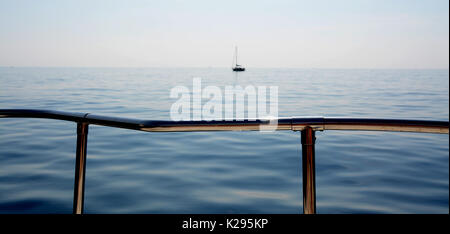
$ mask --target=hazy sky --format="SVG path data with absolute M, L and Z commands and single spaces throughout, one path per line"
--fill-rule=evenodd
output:
M 215 1 L 211 0 L 199 1 L 128 1 L 62 0 L 46 1 L 0 0 L 0 66 L 74 66 L 107 67 L 231 67 L 235 44 L 239 46 L 239 62 L 248 67 L 348 68 L 449 68 L 449 0 L 370 0 L 260 1 Z

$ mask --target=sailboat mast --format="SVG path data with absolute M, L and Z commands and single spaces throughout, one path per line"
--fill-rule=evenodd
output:
M 238 65 L 237 58 L 237 46 L 235 47 L 235 51 L 236 59 L 235 57 L 236 65 Z

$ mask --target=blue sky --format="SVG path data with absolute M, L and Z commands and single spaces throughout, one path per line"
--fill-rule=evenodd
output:
M 116 1 L 109 0 L 99 1 L 46 1 L 0 0 L 0 66 L 65 66 L 112 67 L 231 67 L 234 45 L 239 45 L 239 62 L 248 67 L 346 68 L 449 68 L 449 0 L 387 0 L 248 1 Z

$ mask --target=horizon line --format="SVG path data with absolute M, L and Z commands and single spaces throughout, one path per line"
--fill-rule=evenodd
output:
M 122 69 L 126 68 L 131 69 L 158 68 L 156 69 L 167 68 L 165 69 L 174 68 L 194 68 L 192 69 L 205 68 L 209 69 L 212 68 L 232 68 L 227 66 L 24 66 L 4 65 L 0 65 L 0 68 L 118 68 Z M 449 67 L 445 68 L 425 68 L 427 67 L 419 68 L 400 68 L 402 67 L 396 68 L 362 68 L 340 67 L 334 67 L 336 68 L 330 67 L 247 67 L 245 68 L 266 69 L 294 69 L 317 70 L 321 70 L 319 69 L 328 70 L 449 70 Z

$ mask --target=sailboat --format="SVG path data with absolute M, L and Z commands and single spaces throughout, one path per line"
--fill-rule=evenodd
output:
M 235 47 L 235 62 L 232 66 L 232 70 L 236 72 L 243 71 L 245 71 L 245 68 L 237 63 L 237 47 Z

